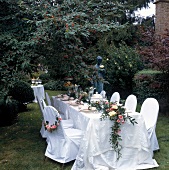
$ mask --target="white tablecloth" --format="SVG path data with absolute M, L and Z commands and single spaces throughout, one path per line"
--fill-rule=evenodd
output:
M 82 140 L 77 158 L 71 170 L 127 170 L 146 169 L 155 167 L 159 167 L 157 163 L 152 157 L 152 153 L 150 147 L 150 143 L 144 121 L 142 117 L 139 113 L 135 113 L 130 116 L 135 118 L 138 124 L 133 125 L 129 122 L 127 122 L 121 126 L 121 130 L 120 134 L 123 140 L 120 143 L 123 147 L 121 151 L 122 156 L 117 162 L 117 154 L 112 148 L 109 142 L 110 137 L 111 129 L 113 122 L 109 120 L 100 120 L 100 114 L 92 112 L 85 113 L 82 111 L 78 111 L 78 107 L 71 106 L 67 103 L 60 101 L 56 98 L 53 97 L 54 103 L 59 106 L 59 103 L 62 103 L 62 111 L 66 110 L 68 117 L 72 119 L 74 123 L 75 128 L 81 129 L 86 132 Z
M 33 88 L 35 98 L 33 102 L 36 102 L 37 103 L 36 95 L 41 101 L 41 99 L 45 99 L 45 97 L 44 86 L 42 85 L 38 85 L 36 86 L 31 86 L 32 90 Z

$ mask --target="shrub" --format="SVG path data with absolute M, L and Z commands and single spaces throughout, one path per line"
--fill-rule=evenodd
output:
M 134 80 L 134 85 L 135 83 L 133 90 L 135 94 L 136 94 L 138 98 L 138 102 L 141 103 L 147 98 L 150 97 L 156 98 L 158 101 L 160 105 L 160 112 L 165 113 L 165 115 L 168 110 L 169 92 L 168 82 L 169 82 L 167 75 L 163 74 L 162 73 L 158 71 L 149 70 L 146 70 L 139 72 L 135 75 Z
M 12 124 L 17 120 L 18 112 L 18 108 L 17 101 L 13 100 L 11 100 L 6 103 L 5 99 L 1 99 L 0 102 L 0 126 L 8 126 Z
M 141 67 L 141 63 L 139 57 L 139 56 L 135 50 L 135 49 L 132 48 L 124 44 L 125 45 L 120 45 L 120 47 L 119 48 L 115 47 L 113 47 L 107 51 L 108 53 L 107 59 L 105 62 L 106 75 L 106 79 L 109 83 L 110 84 L 105 84 L 105 90 L 110 96 L 113 92 L 117 91 L 121 93 L 120 94 L 124 95 L 124 99 L 125 98 L 132 92 L 132 88 L 133 80 L 135 74 Z
M 22 107 L 25 108 L 24 106 L 26 106 L 26 103 L 32 102 L 34 99 L 34 95 L 33 90 L 29 84 L 23 81 L 17 81 L 12 88 L 9 89 L 9 93 L 8 95 L 13 97 L 11 98 L 17 101 L 18 101 L 18 106 L 20 111 L 24 109 L 21 109 Z
M 50 81 L 51 78 L 49 74 L 47 73 L 43 73 L 45 74 L 41 74 L 39 77 L 39 79 L 41 79 L 43 84 L 48 83 L 46 82 Z
M 62 85 L 64 85 L 64 81 L 58 80 L 56 81 L 52 80 L 47 83 L 45 84 L 44 85 L 45 90 L 65 90 L 64 86 Z

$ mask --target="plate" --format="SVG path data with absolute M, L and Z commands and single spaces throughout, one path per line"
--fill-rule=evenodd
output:
M 96 111 L 97 110 L 92 110 L 84 109 L 79 111 L 82 111 L 80 112 L 91 113 Z
M 78 103 L 70 102 L 69 104 L 73 106 L 78 106 L 79 104 Z
M 70 97 L 69 100 L 74 100 L 74 98 L 72 97 Z
M 70 99 L 66 98 L 62 98 L 61 100 L 64 101 L 68 101 Z
M 58 98 L 62 98 L 62 95 L 57 95 L 56 97 Z
M 67 100 L 68 101 L 64 101 L 64 103 L 70 104 L 71 103 Z

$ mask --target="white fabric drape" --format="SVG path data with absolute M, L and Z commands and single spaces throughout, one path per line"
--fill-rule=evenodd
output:
M 35 98 L 33 102 L 37 103 L 37 98 L 36 98 L 37 96 L 40 100 L 43 99 L 44 101 L 45 97 L 44 86 L 42 85 L 39 85 L 35 86 L 31 86 L 31 87 L 33 90 Z
M 132 94 L 128 96 L 125 102 L 125 106 L 124 104 L 125 109 L 129 110 L 127 111 L 135 112 L 137 107 L 137 99 L 135 95 Z
M 159 105 L 158 101 L 154 98 L 146 98 L 141 107 L 140 114 L 142 114 L 143 117 L 145 122 L 146 128 L 147 129 L 149 138 L 151 142 L 151 147 L 153 151 L 158 150 L 159 150 L 159 146 L 158 141 L 156 135 L 155 128 L 156 130 L 156 124 L 158 116 L 159 110 Z
M 137 113 L 130 113 L 130 117 L 131 116 L 136 119 L 138 124 L 133 125 L 129 122 L 127 122 L 121 126 L 121 130 L 120 135 L 122 136 L 122 140 L 120 143 L 123 147 L 121 151 L 122 157 L 117 162 L 117 154 L 112 148 L 109 142 L 111 129 L 113 122 L 109 120 L 105 120 L 101 121 L 100 118 L 101 114 L 96 112 L 88 112 L 78 111 L 78 107 L 71 106 L 65 102 L 64 109 L 68 111 L 69 116 L 73 121 L 75 127 L 85 131 L 85 135 L 81 141 L 80 148 L 74 164 L 71 170 L 98 170 L 102 169 L 105 170 L 129 170 L 144 169 L 149 168 L 158 167 L 157 163 L 152 157 L 152 151 L 150 147 L 150 141 L 148 137 L 148 133 L 145 126 L 144 120 L 141 114 Z M 55 98 L 55 102 L 59 102 L 59 99 Z
M 72 128 L 64 128 L 62 124 L 63 123 L 61 119 L 60 125 L 57 128 L 57 129 L 52 132 L 48 132 L 47 130 L 47 146 L 46 150 L 45 155 L 46 156 L 55 161 L 62 163 L 71 162 L 69 161 L 75 160 L 76 157 L 79 149 L 81 138 L 82 140 L 83 133 L 81 130 Z M 59 114 L 54 107 L 50 106 L 46 106 L 44 109 L 44 120 L 49 122 L 49 125 L 51 125 L 55 124 L 56 116 L 59 117 Z
M 120 101 L 120 94 L 118 92 L 114 92 L 111 97 L 110 100 L 110 102 L 115 103 L 115 101 L 118 105 Z

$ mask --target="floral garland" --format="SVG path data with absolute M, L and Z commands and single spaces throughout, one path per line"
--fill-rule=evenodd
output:
M 56 119 L 55 124 L 51 125 L 49 125 L 49 121 L 44 122 L 45 130 L 46 130 L 52 133 L 53 131 L 57 129 L 57 128 L 60 124 L 60 121 L 63 119 L 60 117 L 56 117 Z
M 106 101 L 101 101 L 103 102 L 98 102 L 91 104 L 94 106 L 99 110 L 102 110 L 101 120 L 108 118 L 112 121 L 114 122 L 111 128 L 110 141 L 110 143 L 112 147 L 117 153 L 117 160 L 122 156 L 120 152 L 122 148 L 122 147 L 119 142 L 119 141 L 123 140 L 122 139 L 120 135 L 121 129 L 120 130 L 121 125 L 125 123 L 128 119 L 134 126 L 134 124 L 138 124 L 137 123 L 134 118 L 125 113 L 125 108 L 121 106 L 117 105 L 117 103 L 113 103 Z

